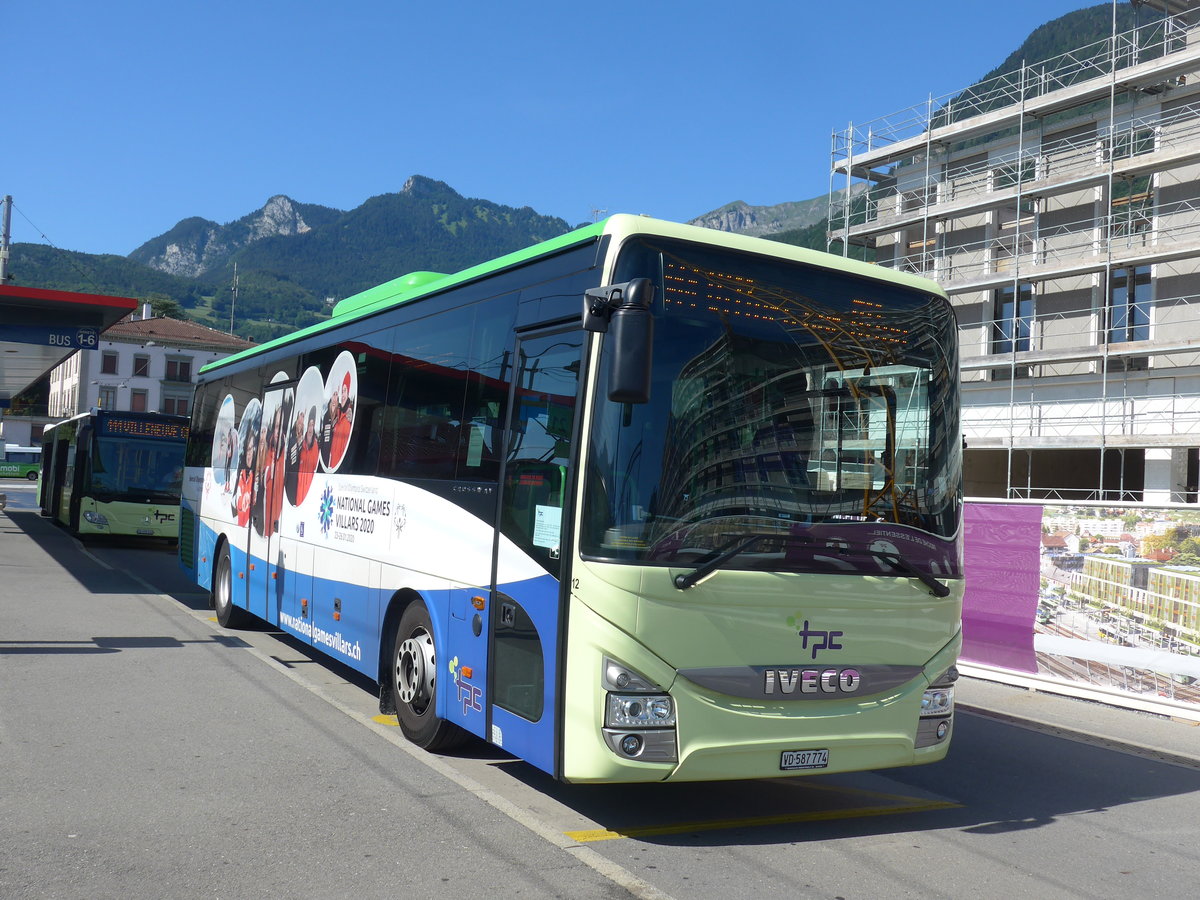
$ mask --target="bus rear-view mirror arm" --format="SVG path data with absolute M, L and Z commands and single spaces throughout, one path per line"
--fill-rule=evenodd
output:
M 586 330 L 606 334 L 606 351 L 611 357 L 608 398 L 612 402 L 639 404 L 648 402 L 650 395 L 653 332 L 654 326 L 651 310 L 655 287 L 650 279 L 638 278 L 624 283 L 608 285 L 585 291 L 582 327 Z

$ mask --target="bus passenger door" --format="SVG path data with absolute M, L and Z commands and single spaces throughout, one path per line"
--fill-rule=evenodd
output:
M 306 633 L 311 625 L 313 590 L 313 569 L 314 549 L 311 545 L 299 540 L 282 537 L 279 541 L 279 552 L 278 563 L 273 572 L 273 596 L 268 605 L 268 620 L 309 640 L 310 635 Z
M 285 578 L 286 570 L 281 564 L 281 550 L 279 530 L 284 496 L 286 431 L 282 420 L 291 412 L 287 400 L 293 392 L 288 388 L 272 386 L 264 393 L 261 424 L 254 462 L 254 483 L 248 537 L 248 604 L 247 608 L 254 615 L 273 624 L 278 624 L 278 582 Z
M 585 333 L 577 328 L 519 336 L 516 347 L 499 510 L 499 526 L 494 563 L 496 575 L 488 619 L 491 632 L 488 702 L 489 740 L 553 775 L 558 767 L 559 720 L 561 677 L 559 666 L 569 554 L 562 546 L 570 513 L 564 509 L 570 481 L 580 369 Z

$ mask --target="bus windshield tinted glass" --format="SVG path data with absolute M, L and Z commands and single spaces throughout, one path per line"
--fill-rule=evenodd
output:
M 956 541 L 961 502 L 961 442 L 957 402 L 956 327 L 946 300 L 908 288 L 820 268 L 662 240 L 640 240 L 624 248 L 614 282 L 647 276 L 657 284 L 651 401 L 643 405 L 620 405 L 604 399 L 609 355 L 603 352 L 586 480 L 581 548 L 587 556 L 679 566 L 710 558 L 745 535 L 760 535 L 723 567 L 826 572 L 832 568 L 894 574 L 895 566 L 875 554 L 894 554 L 921 571 L 950 576 L 961 571 Z
M 100 502 L 126 501 L 131 502 L 178 502 L 180 497 L 185 444 L 181 441 L 169 441 L 116 437 L 100 437 L 95 439 L 95 452 L 91 465 L 90 487 L 87 494 Z

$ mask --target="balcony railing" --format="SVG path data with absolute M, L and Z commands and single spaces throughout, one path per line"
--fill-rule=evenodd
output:
M 1154 395 L 1138 393 L 1118 396 L 1059 400 L 1020 401 L 986 404 L 966 403 L 963 408 L 963 428 L 968 440 L 996 439 L 1005 442 L 1011 439 L 1018 445 L 1029 439 L 1082 439 L 1099 445 L 1101 438 L 1128 437 L 1161 438 L 1176 435 L 1200 435 L 1200 394 L 1173 395 Z
M 1158 21 L 987 80 L 960 91 L 943 95 L 858 125 L 853 124 L 833 136 L 834 167 L 841 161 L 919 136 L 943 126 L 960 123 L 996 110 L 1034 100 L 1059 90 L 1075 86 L 1186 49 L 1189 32 L 1200 26 L 1189 26 L 1180 18 L 1171 17 Z
M 1200 294 L 1163 297 L 1138 305 L 1148 314 L 1150 321 L 1144 327 L 1153 347 L 1119 343 L 1112 330 L 1121 324 L 1120 313 L 1127 306 L 1107 313 L 1093 305 L 1089 290 L 1078 303 L 1065 305 L 1055 297 L 1055 312 L 1005 319 L 992 318 L 988 304 L 975 304 L 958 310 L 963 366 L 968 369 L 1039 366 L 1069 366 L 1103 357 L 1189 355 L 1200 364 Z M 1113 323 L 1105 323 L 1106 314 L 1113 316 Z M 1012 352 L 1013 339 L 1021 345 Z M 992 349 L 1002 343 L 1006 345 L 1003 350 Z
M 1082 181 L 1093 181 L 1107 176 L 1110 162 L 1117 174 L 1138 167 L 1138 158 L 1151 154 L 1187 153 L 1190 149 L 1200 157 L 1200 101 L 1162 115 L 1138 117 L 1112 130 L 1048 142 L 1019 152 L 1014 150 L 971 165 L 938 167 L 938 171 L 909 184 L 904 190 L 869 192 L 861 211 L 856 211 L 849 221 L 851 231 L 866 226 L 895 227 L 898 222 L 943 217 L 971 207 L 998 203 L 1021 194 L 1040 196 Z M 835 219 L 834 226 L 845 224 Z
M 980 241 L 938 245 L 933 241 L 917 241 L 894 259 L 881 255 L 879 263 L 934 279 L 951 289 L 957 284 L 998 276 L 1052 277 L 1055 270 L 1101 266 L 1110 257 L 1126 262 L 1140 255 L 1149 257 L 1187 243 L 1200 241 L 1200 196 L 1151 206 L 1148 202 L 1124 204 L 1105 217 L 1088 216 L 1051 227 L 1040 227 L 1033 223 L 1023 228 L 1005 228 L 997 235 Z M 1032 221 L 1026 213 L 1024 221 Z

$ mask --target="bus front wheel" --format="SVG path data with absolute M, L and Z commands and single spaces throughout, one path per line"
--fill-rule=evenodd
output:
M 437 751 L 459 745 L 466 739 L 466 732 L 436 715 L 437 683 L 437 659 L 430 616 L 423 602 L 417 599 L 409 605 L 401 616 L 394 645 L 391 675 L 399 725 L 406 738 L 426 750 Z
M 218 623 L 223 627 L 237 628 L 247 624 L 248 615 L 233 603 L 232 568 L 228 544 L 223 542 L 215 565 L 211 591 L 212 603 Z

